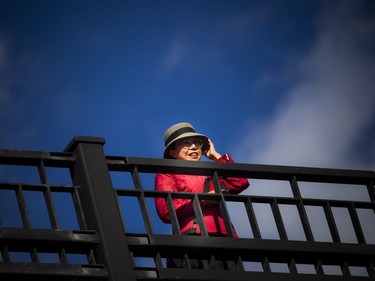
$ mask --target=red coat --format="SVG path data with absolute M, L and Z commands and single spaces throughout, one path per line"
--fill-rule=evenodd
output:
M 156 174 L 155 179 L 155 190 L 160 191 L 183 192 L 193 192 L 202 193 L 204 188 L 205 176 L 173 174 Z M 182 233 L 191 229 L 195 227 L 196 233 L 200 233 L 199 225 L 194 222 L 195 214 L 191 199 L 173 198 L 173 204 L 179 221 L 180 227 Z M 201 205 L 207 231 L 211 235 L 227 236 L 227 232 L 225 226 L 219 207 L 217 205 L 213 206 Z M 220 178 L 220 185 L 225 185 L 230 189 L 230 193 L 238 194 L 249 186 L 249 181 L 245 178 L 231 178 Z M 157 212 L 161 220 L 166 223 L 170 223 L 170 218 L 166 202 L 164 198 L 156 198 L 155 201 Z M 234 162 L 228 154 L 224 154 L 217 162 L 223 162 L 232 163 Z M 210 190 L 214 189 L 212 181 L 210 181 Z

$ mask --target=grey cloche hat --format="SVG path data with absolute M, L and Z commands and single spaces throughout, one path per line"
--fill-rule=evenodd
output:
M 174 125 L 170 127 L 165 131 L 164 136 L 164 143 L 165 147 L 164 152 L 164 158 L 170 159 L 172 158 L 169 153 L 169 150 L 174 142 L 181 139 L 191 137 L 196 137 L 202 139 L 203 143 L 202 151 L 204 151 L 208 149 L 209 148 L 209 144 L 208 137 L 202 134 L 196 133 L 195 129 L 193 127 L 190 123 L 183 122 Z

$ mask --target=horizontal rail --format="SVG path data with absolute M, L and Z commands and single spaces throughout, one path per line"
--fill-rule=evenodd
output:
M 87 265 L 65 264 L 56 264 L 34 263 L 30 267 L 30 263 L 0 263 L 0 276 L 1 280 L 43 280 L 55 280 L 59 281 L 68 280 L 107 280 L 108 274 L 104 266 L 102 265 Z
M 351 265 L 363 265 L 369 262 L 375 262 L 375 245 L 367 245 L 343 243 L 312 242 L 306 241 L 294 241 L 240 238 L 234 239 L 223 237 L 183 236 L 157 235 L 150 235 L 147 237 L 135 237 L 127 236 L 128 244 L 134 255 L 138 255 L 146 257 L 152 257 L 155 253 L 179 255 L 188 252 L 190 257 L 195 258 L 202 257 L 202 253 L 209 255 L 215 254 L 216 257 L 220 257 L 228 259 L 234 259 L 239 256 L 248 261 L 261 261 L 267 258 L 275 262 L 280 262 L 289 263 L 292 258 L 297 262 L 302 263 L 314 263 L 319 260 L 326 265 L 336 265 L 346 261 Z
M 373 280 L 372 277 L 357 277 L 344 276 L 321 275 L 311 274 L 296 274 L 284 273 L 262 272 L 248 272 L 232 270 L 231 271 L 217 270 L 200 270 L 198 274 L 196 270 L 170 268 L 172 269 L 163 269 L 159 270 L 159 276 L 158 280 L 167 281 L 172 280 L 195 281 L 201 281 L 205 280 L 210 281 L 264 281 L 264 280 L 271 281 L 314 281 L 318 280 L 325 281 L 342 281 L 365 280 Z M 144 278 L 138 280 L 155 280 L 152 278 Z
M 0 227 L 0 247 L 6 246 L 9 250 L 18 251 L 24 251 L 29 250 L 35 247 L 40 251 L 47 252 L 55 252 L 63 248 L 64 248 L 71 253 L 81 253 L 97 247 L 99 243 L 99 237 L 95 231 L 81 231 L 61 230 L 39 229 L 13 228 L 8 228 Z
M 0 189 L 3 190 L 16 190 L 21 186 L 23 190 L 28 191 L 45 191 L 48 187 L 51 191 L 56 192 L 63 192 L 67 193 L 68 192 L 73 193 L 76 189 L 80 189 L 80 187 L 79 186 L 65 185 L 59 185 L 39 184 L 35 184 L 15 183 L 6 183 L 0 182 Z
M 367 184 L 369 180 L 375 180 L 375 172 L 371 171 L 323 168 L 306 167 L 267 165 L 232 163 L 215 163 L 202 161 L 198 162 L 166 159 L 107 156 L 106 159 L 108 167 L 110 171 L 130 171 L 137 166 L 139 172 L 158 173 L 174 173 L 204 175 L 209 175 L 216 171 L 222 176 L 227 176 L 242 177 L 258 179 L 291 180 L 295 175 L 298 181 L 325 182 L 353 184 Z M 17 150 L 0 150 L 0 164 L 19 165 L 31 166 L 36 165 L 42 160 L 47 167 L 71 167 L 74 163 L 75 159 L 71 152 L 55 152 L 31 151 Z
M 34 166 L 39 164 L 42 159 L 47 167 L 70 167 L 74 164 L 75 160 L 71 153 L 50 152 L 36 151 L 12 150 L 5 150 L 1 149 L 0 152 L 0 164 L 7 165 L 15 165 L 30 166 Z
M 221 176 L 240 177 L 256 179 L 291 180 L 295 176 L 298 181 L 357 184 L 366 184 L 371 180 L 375 180 L 375 172 L 371 171 L 336 169 L 303 167 L 264 165 L 252 164 L 230 163 L 223 163 L 199 161 L 200 162 L 165 159 L 142 158 L 122 157 L 107 156 L 106 158 L 108 167 L 110 171 L 131 171 L 137 166 L 138 172 L 155 173 L 173 173 L 203 175 L 212 175 L 215 170 Z
M 249 197 L 253 203 L 271 203 L 275 200 L 280 204 L 293 205 L 297 205 L 302 202 L 306 205 L 315 206 L 324 206 L 327 202 L 333 207 L 349 207 L 352 205 L 357 208 L 373 209 L 375 213 L 375 202 L 351 201 L 340 200 L 330 199 L 315 199 L 305 198 L 301 199 L 289 197 L 273 197 L 257 195 L 244 195 L 240 194 L 236 195 L 227 194 L 223 194 L 226 201 L 233 202 L 241 202 L 246 203 Z M 138 197 L 142 194 L 147 197 L 154 198 L 166 198 L 169 193 L 175 198 L 183 199 L 192 199 L 198 193 L 188 192 L 170 192 L 165 191 L 145 190 L 128 189 L 120 188 L 116 188 L 117 195 L 122 196 L 129 196 Z M 207 200 L 219 200 L 221 195 L 217 194 L 199 193 L 199 198 Z

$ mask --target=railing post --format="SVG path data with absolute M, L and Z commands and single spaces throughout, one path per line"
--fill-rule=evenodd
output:
M 108 270 L 109 280 L 114 281 L 135 280 L 134 269 L 130 252 L 125 238 L 124 229 L 114 190 L 113 189 L 103 149 L 105 142 L 104 138 L 90 137 L 75 137 L 66 148 L 64 152 L 72 152 L 75 157 L 76 162 L 71 172 L 72 176 L 73 184 L 80 186 L 80 197 L 84 214 L 88 229 L 97 231 L 99 235 L 100 239 L 97 255 L 97 263 L 105 264 Z

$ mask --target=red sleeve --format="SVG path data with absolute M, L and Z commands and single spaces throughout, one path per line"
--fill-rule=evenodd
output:
M 165 174 L 156 174 L 155 179 L 155 190 L 160 191 L 174 191 L 174 180 L 169 176 Z M 170 218 L 165 198 L 157 197 L 159 198 L 155 198 L 155 204 L 157 212 L 157 213 L 160 218 L 164 223 L 168 223 L 170 222 Z
M 238 194 L 244 190 L 250 185 L 248 180 L 249 179 L 245 178 L 225 177 L 227 178 L 220 178 L 220 185 L 224 185 L 230 189 L 230 193 Z M 217 160 L 217 162 L 224 163 L 234 163 L 234 161 L 229 154 L 224 154 L 222 157 Z
M 178 192 L 179 191 L 177 187 L 175 179 L 172 174 L 156 174 L 155 179 L 155 190 L 160 191 Z M 173 206 L 176 212 L 176 216 L 180 218 L 189 215 L 194 214 L 194 210 L 192 204 L 192 200 L 188 199 L 178 198 L 173 198 Z M 170 217 L 167 204 L 165 198 L 160 198 L 155 198 L 155 204 L 157 213 L 161 220 L 165 223 L 170 223 Z

